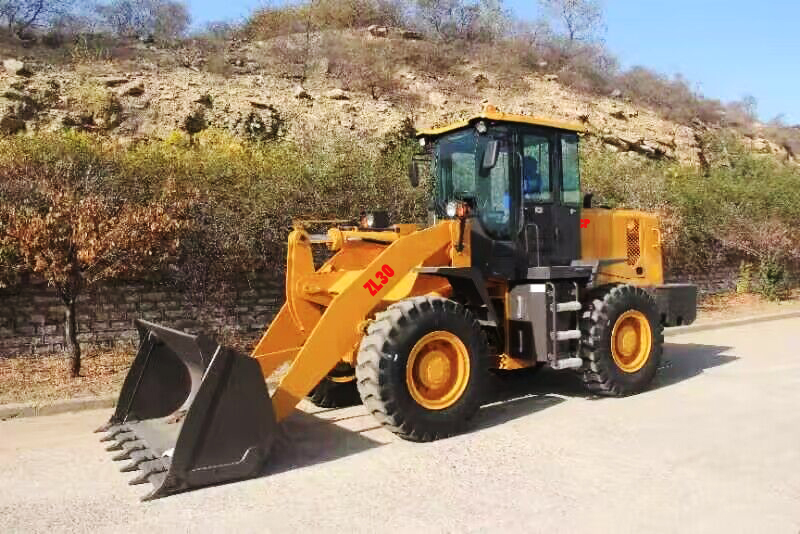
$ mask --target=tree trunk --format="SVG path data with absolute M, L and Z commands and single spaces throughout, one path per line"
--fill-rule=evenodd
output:
M 78 342 L 77 335 L 76 304 L 76 298 L 68 298 L 63 300 L 66 308 L 65 313 L 65 337 L 68 347 L 71 351 L 71 360 L 70 375 L 73 379 L 79 376 L 81 368 L 81 350 Z

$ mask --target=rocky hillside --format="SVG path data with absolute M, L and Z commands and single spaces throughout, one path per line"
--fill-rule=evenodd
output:
M 479 111 L 482 102 L 490 101 L 504 111 L 580 122 L 587 126 L 592 137 L 612 150 L 694 164 L 703 162 L 702 134 L 711 127 L 697 120 L 688 125 L 666 120 L 650 109 L 632 104 L 620 90 L 600 98 L 577 92 L 562 84 L 556 74 L 534 73 L 509 82 L 508 76 L 465 62 L 440 77 L 420 72 L 412 65 L 398 65 L 390 75 L 397 92 L 389 97 L 350 90 L 334 75 L 323 47 L 301 75 L 277 63 L 275 42 L 237 40 L 226 43 L 223 52 L 204 52 L 202 47 L 160 49 L 150 44 L 128 42 L 126 59 L 118 60 L 51 61 L 37 48 L 2 49 L 4 69 L 0 70 L 0 130 L 5 134 L 73 128 L 104 133 L 124 143 L 147 137 L 166 138 L 179 129 L 193 134 L 208 128 L 226 128 L 241 136 L 259 139 L 281 137 L 302 138 L 321 132 L 337 132 L 360 140 L 376 139 L 410 121 L 418 127 L 442 124 Z M 387 42 L 396 47 L 413 41 L 415 46 L 424 46 L 417 34 L 376 27 L 350 32 L 349 38 L 365 47 Z M 761 136 L 757 129 L 742 139 L 755 151 L 798 162 L 800 155 Z

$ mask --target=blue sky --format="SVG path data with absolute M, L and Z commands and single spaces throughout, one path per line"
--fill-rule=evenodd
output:
M 705 95 L 725 101 L 738 100 L 748 94 L 757 98 L 759 115 L 766 121 L 782 113 L 789 124 L 800 124 L 800 29 L 800 0 L 763 0 L 759 2 L 734 0 L 605 0 L 608 31 L 605 41 L 624 66 L 643 65 L 665 74 L 680 73 Z M 263 0 L 188 0 L 197 25 L 212 20 L 234 20 L 243 18 L 254 8 L 264 4 Z M 538 17 L 537 0 L 505 0 L 519 16 L 532 19 Z

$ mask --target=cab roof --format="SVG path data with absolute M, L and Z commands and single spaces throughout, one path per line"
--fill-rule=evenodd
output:
M 417 137 L 435 137 L 466 127 L 479 120 L 487 120 L 512 123 L 534 125 L 557 129 L 583 133 L 587 131 L 582 125 L 555 120 L 501 112 L 495 107 L 491 105 L 486 105 L 481 113 L 464 120 L 453 123 L 439 128 L 423 129 L 417 131 Z

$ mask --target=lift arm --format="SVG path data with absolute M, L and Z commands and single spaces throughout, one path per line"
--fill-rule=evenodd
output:
M 380 249 L 372 250 L 371 258 L 362 269 L 351 271 L 335 271 L 327 264 L 315 273 L 310 254 L 310 240 L 303 230 L 295 230 L 290 235 L 287 280 L 287 301 L 251 356 L 258 360 L 265 378 L 286 361 L 292 362 L 287 374 L 283 377 L 272 397 L 273 408 L 278 421 L 284 419 L 309 392 L 317 385 L 345 354 L 352 352 L 363 335 L 365 322 L 386 295 L 417 267 L 434 255 L 445 254 L 452 245 L 452 225 L 458 223 L 447 221 L 430 228 L 408 234 Z M 330 299 L 326 307 L 318 303 L 321 294 Z

